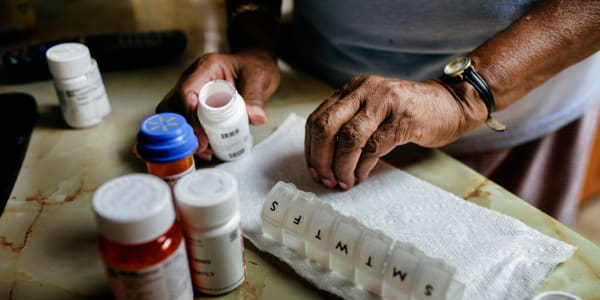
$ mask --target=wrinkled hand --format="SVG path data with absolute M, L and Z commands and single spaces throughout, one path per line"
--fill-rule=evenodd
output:
M 255 50 L 248 50 L 234 54 L 225 54 L 211 53 L 203 55 L 194 61 L 183 73 L 175 86 L 162 100 L 156 108 L 156 112 L 164 112 L 168 111 L 182 114 L 191 125 L 198 140 L 197 156 L 205 160 L 211 160 L 212 152 L 208 143 L 208 139 L 197 118 L 196 110 L 199 102 L 198 95 L 201 88 L 209 81 L 219 79 L 230 81 L 234 84 L 245 101 L 249 117 L 250 124 L 257 125 L 264 124 L 267 118 L 263 108 L 279 85 L 280 81 L 280 73 L 275 58 L 265 53 Z
M 467 130 L 475 127 L 483 122 L 487 115 L 485 104 L 478 97 L 475 91 L 466 84 L 452 85 L 437 79 L 424 82 L 414 82 L 391 78 L 369 75 L 354 77 L 320 105 L 309 117 L 306 124 L 305 143 L 305 153 L 310 175 L 315 180 L 329 187 L 338 186 L 343 189 L 348 189 L 366 179 L 380 157 L 388 153 L 396 146 L 410 142 L 427 147 L 437 147 L 445 145 L 457 139 Z

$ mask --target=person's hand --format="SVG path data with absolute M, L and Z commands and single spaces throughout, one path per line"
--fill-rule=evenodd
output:
M 487 114 L 485 104 L 479 99 L 476 91 L 467 84 L 449 84 L 437 79 L 424 82 L 414 82 L 391 78 L 368 75 L 353 78 L 321 104 L 307 119 L 305 137 L 305 153 L 310 175 L 314 180 L 330 187 L 338 186 L 343 189 L 348 189 L 366 179 L 380 157 L 391 151 L 395 146 L 411 142 L 426 147 L 437 147 L 445 145 L 457 139 L 467 130 L 475 127 L 485 121 Z
M 209 146 L 208 139 L 198 120 L 196 112 L 199 101 L 198 94 L 203 85 L 212 80 L 220 79 L 230 81 L 234 84 L 245 101 L 250 123 L 254 125 L 264 124 L 267 118 L 263 108 L 279 85 L 280 81 L 280 74 L 277 64 L 276 58 L 257 50 L 248 50 L 234 54 L 225 54 L 211 53 L 203 55 L 194 61 L 183 73 L 175 86 L 156 107 L 156 112 L 164 112 L 168 111 L 182 114 L 191 125 L 198 140 L 197 156 L 205 160 L 211 160 L 212 152 Z

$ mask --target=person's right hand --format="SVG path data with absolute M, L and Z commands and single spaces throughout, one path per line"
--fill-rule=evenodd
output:
M 309 173 L 312 178 L 330 188 L 338 186 L 343 189 L 349 189 L 366 179 L 380 158 L 388 153 L 397 146 L 412 143 L 420 146 L 433 148 L 449 144 L 457 139 L 465 132 L 482 124 L 487 116 L 487 108 L 472 85 L 464 82 L 450 83 L 438 78 L 422 82 L 409 81 L 396 78 L 373 75 L 362 75 L 354 77 L 327 99 L 314 111 L 309 115 L 305 127 L 305 155 Z
M 233 83 L 245 101 L 250 124 L 255 125 L 265 124 L 267 118 L 263 108 L 279 85 L 280 81 L 280 72 L 278 68 L 276 58 L 260 50 L 247 50 L 233 54 L 226 54 L 210 53 L 202 55 L 191 64 L 183 73 L 174 87 L 162 100 L 156 108 L 156 112 L 175 112 L 183 115 L 192 126 L 198 141 L 197 156 L 205 160 L 212 160 L 212 151 L 209 145 L 207 137 L 198 120 L 196 111 L 199 101 L 198 97 L 200 89 L 209 81 L 218 79 L 225 80 Z

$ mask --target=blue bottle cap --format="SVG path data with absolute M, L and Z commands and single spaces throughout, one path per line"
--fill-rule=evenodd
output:
M 139 132 L 137 136 L 137 151 L 144 160 L 154 162 L 165 162 L 178 160 L 194 153 L 198 145 L 198 142 L 193 132 L 192 128 L 180 114 L 174 113 L 159 113 L 151 116 L 142 121 Z

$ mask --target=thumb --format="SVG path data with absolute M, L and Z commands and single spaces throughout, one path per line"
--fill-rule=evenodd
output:
M 264 110 L 261 106 L 259 106 L 247 103 L 246 104 L 246 108 L 248 113 L 249 119 L 250 124 L 255 125 L 261 125 L 267 122 L 267 118 L 266 114 Z
M 262 94 L 262 91 L 259 86 L 253 85 L 245 85 L 240 88 L 240 92 L 245 101 L 245 102 L 250 124 L 255 125 L 261 125 L 267 122 L 267 117 L 264 108 L 266 101 Z

